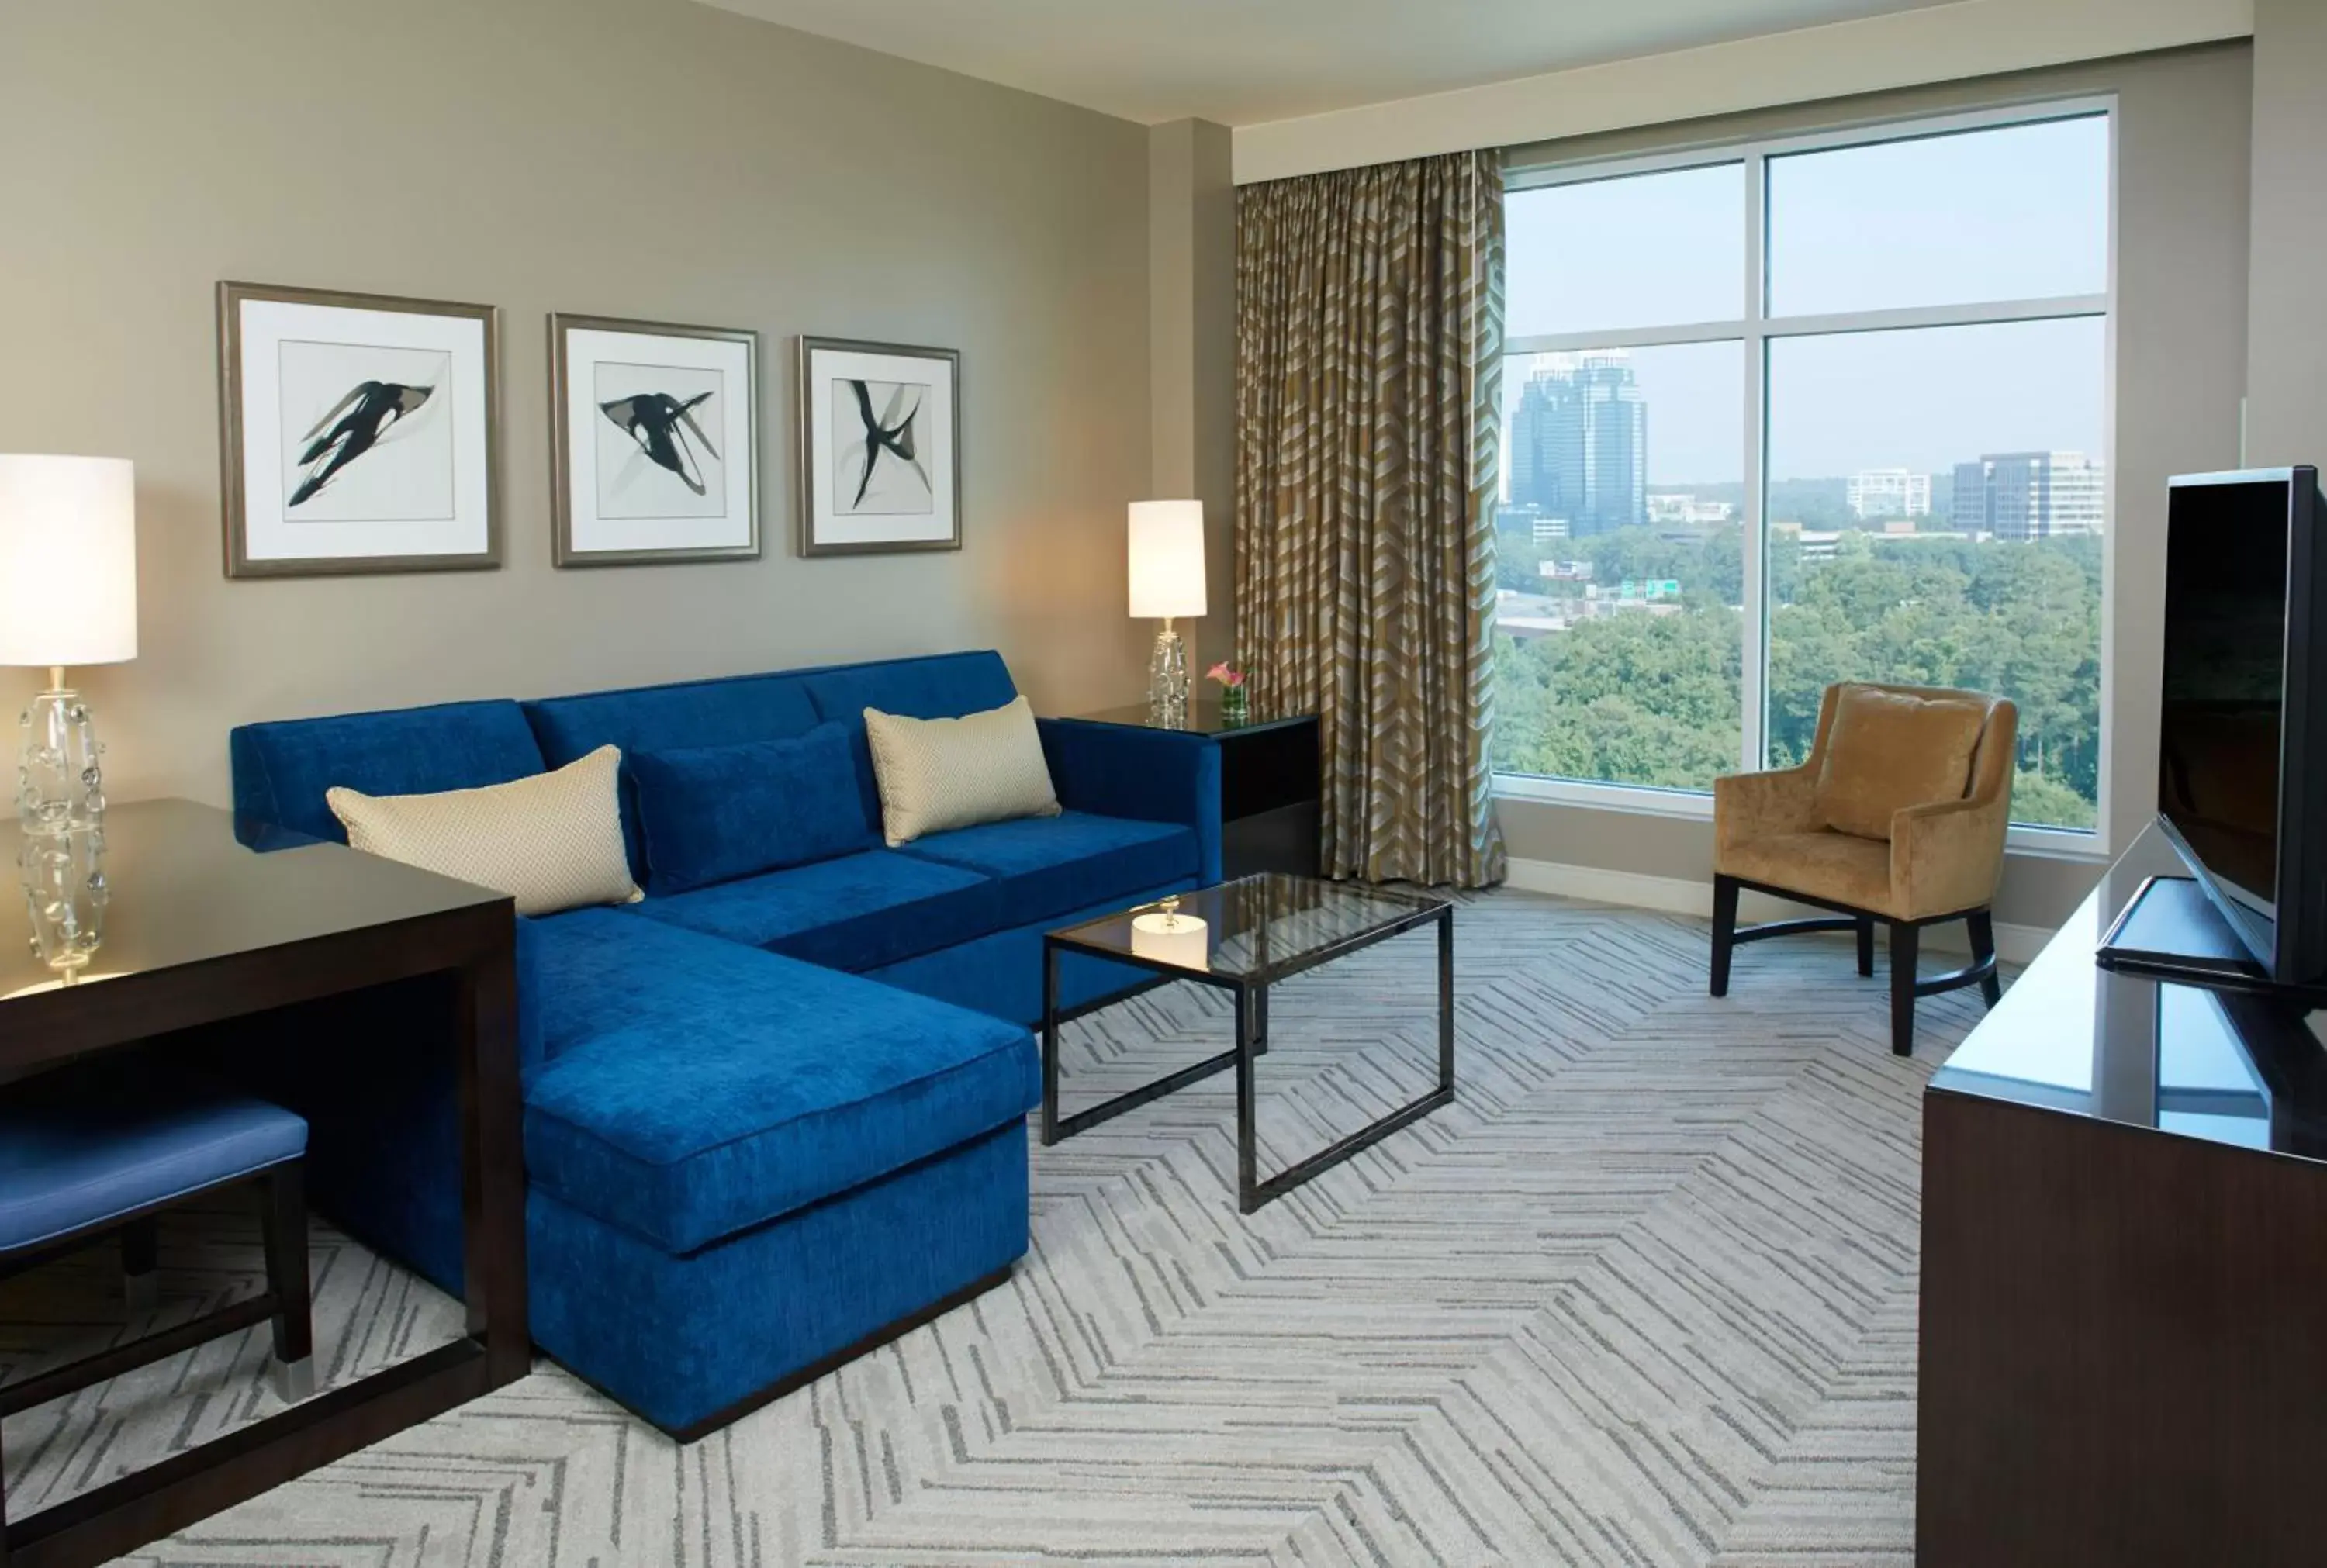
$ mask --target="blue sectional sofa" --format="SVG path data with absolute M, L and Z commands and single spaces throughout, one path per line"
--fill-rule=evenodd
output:
M 1007 704 L 1016 689 L 999 655 L 980 651 L 530 701 L 490 701 L 244 726 L 230 738 L 237 810 L 252 824 L 344 840 L 323 797 L 336 784 L 374 794 L 419 793 L 504 782 L 562 765 L 609 742 L 623 750 L 623 829 L 643 902 L 519 920 L 519 1006 L 532 1329 L 541 1349 L 668 1433 L 695 1437 L 1003 1277 L 1028 1244 L 1025 1112 L 1037 1101 L 1042 933 L 1077 918 L 1219 880 L 1219 754 L 1198 737 L 1049 719 L 1039 726 L 1062 815 L 939 833 L 894 851 L 884 846 L 862 712 L 952 717 Z M 360 1237 L 457 1293 L 463 1234 L 453 1085 L 443 1062 L 416 1055 L 407 1081 L 347 1080 L 313 1053 L 268 1087 L 311 1118 L 315 1201 Z M 846 791 L 847 832 L 807 863 L 696 886 L 702 870 L 731 859 L 715 835 L 752 829 L 700 811 L 654 835 L 658 760 L 810 734 L 843 736 L 830 779 L 801 779 L 799 789 Z M 1091 1004 L 1144 983 L 1138 971 L 1086 960 L 1061 966 L 1062 1004 Z

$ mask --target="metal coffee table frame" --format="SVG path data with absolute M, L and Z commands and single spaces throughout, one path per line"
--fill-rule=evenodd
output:
M 1454 1099 L 1453 905 L 1449 900 L 1416 900 L 1412 910 L 1329 944 L 1301 952 L 1243 975 L 1212 974 L 1145 957 L 1112 945 L 1077 940 L 1064 931 L 1047 932 L 1044 940 L 1042 1143 L 1047 1147 L 1232 1067 L 1236 1069 L 1239 1211 L 1249 1214 Z M 1435 1089 L 1265 1180 L 1257 1171 L 1255 1067 L 1266 1047 L 1269 988 L 1295 975 L 1434 922 L 1438 937 L 1438 1076 Z M 1164 978 L 1189 980 L 1232 994 L 1236 1044 L 1232 1049 L 1070 1115 L 1061 1115 L 1059 1102 L 1060 1027 L 1068 1016 L 1058 1006 L 1059 959 L 1068 952 L 1097 957 L 1149 971 Z M 1385 901 L 1404 901 L 1408 895 L 1382 895 Z

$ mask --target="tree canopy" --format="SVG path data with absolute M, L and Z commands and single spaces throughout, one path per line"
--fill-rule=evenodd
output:
M 2014 818 L 2073 827 L 2094 823 L 2099 756 L 2099 541 L 2094 537 L 2025 542 L 1843 533 L 1830 559 L 1804 560 L 1798 537 L 1773 533 L 1769 555 L 1768 765 L 1790 766 L 1808 755 L 1825 686 L 1846 678 L 1969 687 L 2009 695 L 2020 707 L 2020 751 Z M 1583 600 L 1584 583 L 1547 582 L 1533 564 L 1547 559 L 1587 561 L 1603 589 L 1627 579 L 1677 579 L 1683 589 L 1678 611 L 1603 608 L 1559 632 L 1524 641 L 1498 636 L 1495 761 L 1499 770 L 1701 790 L 1739 764 L 1743 581 L 1740 528 L 1729 527 L 1696 539 L 1668 540 L 1644 527 L 1506 550 L 1501 567 L 1506 586 Z

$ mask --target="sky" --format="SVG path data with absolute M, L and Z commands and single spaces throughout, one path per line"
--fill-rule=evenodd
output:
M 2107 288 L 2108 128 L 2105 117 L 2092 117 L 1771 159 L 1768 274 L 1773 316 L 2098 293 Z M 2106 345 L 2104 322 L 2092 319 L 1796 338 L 1772 342 L 1770 367 L 1770 476 L 1812 479 L 1892 466 L 1937 473 L 1986 452 L 2067 449 L 2105 456 Z M 1737 319 L 1744 308 L 1746 180 L 1736 163 L 1513 193 L 1508 203 L 1506 338 Z M 1649 481 L 1658 485 L 1741 479 L 1745 365 L 1739 342 L 1635 349 L 1630 356 L 1649 410 Z M 1515 406 L 1526 375 L 1516 359 L 1506 368 L 1505 405 Z

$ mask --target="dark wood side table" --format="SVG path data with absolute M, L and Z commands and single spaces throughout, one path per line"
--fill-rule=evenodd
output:
M 186 801 L 164 800 L 113 807 L 105 820 L 102 868 L 110 890 L 103 940 L 78 983 L 63 986 L 30 950 L 31 914 L 19 886 L 0 887 L 0 1095 L 10 1081 L 134 1045 L 167 1052 L 184 1032 L 339 996 L 359 1006 L 367 989 L 430 975 L 449 977 L 444 1042 L 455 1053 L 462 1111 L 467 1336 L 5 1526 L 0 1553 L 6 1568 L 75 1568 L 108 1560 L 510 1382 L 528 1369 L 512 901 L 506 896 L 273 828 L 239 834 L 231 814 Z M 0 875 L 14 876 L 23 840 L 14 822 L 0 827 Z
M 1222 807 L 1222 875 L 1225 881 L 1271 871 L 1304 877 L 1319 874 L 1321 791 L 1320 725 L 1315 714 L 1227 723 L 1215 699 L 1192 703 L 1186 723 L 1170 727 L 1207 737 L 1220 750 Z M 1155 729 L 1145 705 L 1071 715 L 1082 721 Z
M 1915 1559 L 1920 1568 L 2307 1568 L 2327 1559 L 2315 1490 L 2327 1442 L 2327 1058 L 2317 1019 L 2278 1003 L 2166 985 L 2096 966 L 2095 947 L 2147 877 L 2182 870 L 2159 829 L 2146 829 L 1933 1078 L 1924 1095 Z

